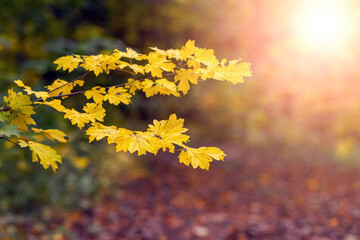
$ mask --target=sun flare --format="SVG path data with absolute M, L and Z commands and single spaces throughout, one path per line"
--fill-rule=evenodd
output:
M 322 49 L 320 48 L 327 49 L 343 46 L 349 38 L 349 27 L 351 23 L 349 16 L 350 11 L 344 3 L 345 1 L 318 0 L 316 1 L 307 1 L 300 7 L 296 22 L 297 26 L 296 29 L 297 33 L 297 37 L 302 44 L 308 47 Z

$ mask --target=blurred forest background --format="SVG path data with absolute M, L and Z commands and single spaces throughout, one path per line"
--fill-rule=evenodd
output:
M 7 142 L 0 142 L 0 216 L 4 217 L 27 213 L 31 215 L 39 209 L 88 209 L 90 205 L 102 202 L 127 188 L 127 184 L 142 179 L 161 179 L 161 174 L 173 168 L 174 176 L 194 178 L 199 175 L 200 186 L 206 186 L 206 173 L 220 181 L 222 185 L 215 184 L 220 192 L 227 174 L 231 180 L 235 175 L 243 174 L 242 178 L 236 180 L 250 184 L 270 186 L 272 177 L 288 182 L 282 173 L 301 177 L 306 191 L 318 190 L 321 182 L 337 182 L 333 179 L 320 180 L 314 169 L 320 164 L 322 169 L 320 176 L 324 177 L 329 169 L 339 169 L 343 171 L 357 171 L 360 165 L 360 97 L 359 66 L 360 62 L 358 4 L 354 1 L 344 1 L 351 5 L 348 15 L 353 26 L 350 37 L 343 46 L 332 45 L 326 48 L 322 45 L 306 46 L 298 36 L 295 17 L 302 1 L 258 0 L 134 0 L 22 0 L 8 1 L 0 2 L 0 99 L 7 94 L 7 89 L 14 86 L 13 80 L 20 79 L 35 89 L 39 89 L 58 78 L 68 80 L 83 74 L 79 70 L 71 73 L 56 71 L 53 62 L 58 57 L 71 54 L 83 54 L 87 55 L 111 52 L 114 48 L 123 49 L 130 46 L 140 52 L 147 52 L 149 47 L 156 46 L 161 49 L 181 47 L 189 39 L 195 40 L 196 46 L 214 49 L 217 58 L 238 59 L 252 63 L 253 77 L 238 85 L 210 80 L 193 87 L 188 95 L 181 98 L 160 96 L 148 99 L 141 95 L 133 99 L 133 105 L 118 107 L 109 118 L 111 123 L 135 129 L 143 129 L 154 119 L 164 119 L 174 112 L 184 119 L 194 146 L 211 145 L 223 148 L 228 155 L 224 163 L 214 163 L 209 172 L 187 168 L 169 155 L 139 157 L 125 153 L 115 153 L 114 147 L 101 142 L 88 144 L 83 132 L 77 130 L 60 114 L 43 111 L 40 107 L 37 122 L 44 128 L 58 128 L 69 134 L 70 142 L 56 149 L 63 157 L 63 163 L 56 174 L 45 170 L 38 164 L 32 164 L 28 152 L 20 150 Z M 21 236 L 21 229 L 0 221 L 0 237 Z M 90 77 L 94 84 L 126 77 L 117 73 L 108 76 Z M 269 164 L 275 164 L 273 175 L 265 170 Z M 330 216 L 326 218 L 336 227 L 339 220 Z M 197 227 L 196 236 L 201 237 L 207 231 Z M 81 98 L 75 97 L 68 101 L 76 106 Z M 351 178 L 348 183 L 360 182 Z M 50 232 L 55 233 L 57 228 L 53 226 Z M 305 165 L 307 170 L 297 170 Z M 358 185 L 352 191 L 360 190 Z M 263 193 L 268 188 L 260 188 Z

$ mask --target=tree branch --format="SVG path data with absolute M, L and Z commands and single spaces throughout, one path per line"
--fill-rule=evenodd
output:
M 129 71 L 119 68 L 116 68 L 116 70 L 124 72 L 129 73 L 133 75 L 137 75 L 133 72 Z
M 83 91 L 79 91 L 68 94 L 62 94 L 46 98 L 49 99 L 53 99 L 60 98 L 64 97 L 77 95 L 85 93 L 87 90 Z M 108 89 L 112 87 L 119 87 L 124 86 L 128 83 L 126 82 L 124 83 L 123 83 L 111 86 L 105 87 L 103 88 Z M 156 77 L 146 77 L 148 78 L 144 78 L 137 80 L 141 82 L 147 79 L 153 79 Z M 34 100 L 32 101 L 34 102 L 44 102 L 43 99 L 39 98 Z M 172 76 L 176 74 L 174 73 L 170 73 L 168 74 L 164 74 L 163 77 Z M 81 75 L 79 78 L 75 79 L 68 83 L 64 85 L 59 87 L 59 88 L 71 83 L 72 82 L 76 80 L 81 79 Z M 86 76 L 87 73 L 82 75 L 82 76 Z M 56 89 L 52 90 L 55 91 Z
M 16 145 L 18 144 L 12 141 L 4 134 L 2 134 L 1 136 L 0 134 L 0 139 L 3 139 L 12 143 L 15 145 Z
M 10 111 L 12 109 L 10 107 L 6 106 L 2 108 L 0 108 L 0 112 L 6 111 Z
M 90 73 L 90 71 L 87 71 L 87 72 L 65 84 L 62 85 L 48 92 L 48 94 L 49 94 L 59 89 L 76 81 L 77 80 L 83 80 L 86 76 L 86 75 Z M 76 92 L 76 94 L 60 95 L 54 96 L 52 97 L 48 97 L 47 99 L 58 98 L 66 96 L 76 95 L 82 93 L 86 91 L 81 91 L 83 92 Z M 33 102 L 43 102 L 42 98 L 36 98 L 38 99 L 34 99 Z
M 76 78 L 67 83 L 60 86 L 48 92 L 49 93 L 53 92 L 67 85 L 72 83 L 77 80 L 83 80 L 85 77 L 90 71 L 87 71 L 87 72 Z
M 49 99 L 53 99 L 70 96 L 81 94 L 85 93 L 87 91 L 77 91 L 79 92 L 75 92 L 68 94 L 60 94 L 55 96 L 49 97 L 45 100 Z M 34 100 L 32 101 L 34 102 L 44 102 L 43 99 L 39 98 Z

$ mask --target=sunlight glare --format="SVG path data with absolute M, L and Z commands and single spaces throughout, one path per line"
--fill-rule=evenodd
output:
M 297 21 L 297 33 L 299 41 L 306 47 L 322 49 L 329 49 L 343 46 L 349 38 L 349 27 L 350 23 L 348 16 L 350 12 L 345 3 L 347 1 L 325 0 L 313 0 L 311 1 L 304 1 L 304 5 L 300 9 Z

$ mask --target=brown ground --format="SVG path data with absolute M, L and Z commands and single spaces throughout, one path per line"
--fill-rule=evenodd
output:
M 225 163 L 213 163 L 209 172 L 191 169 L 167 159 L 150 160 L 150 175 L 134 180 L 107 193 L 102 202 L 85 204 L 82 210 L 62 211 L 49 209 L 38 220 L 27 218 L 18 222 L 14 219 L 3 219 L 0 223 L 0 231 L 11 225 L 25 234 L 18 238 L 31 239 L 156 239 L 164 240 L 189 239 L 202 239 L 206 240 L 219 239 L 229 240 L 238 239 L 338 239 L 354 240 L 360 239 L 360 169 L 345 167 L 333 161 L 318 160 L 315 156 L 313 160 L 306 159 L 299 161 L 282 157 L 276 158 L 271 155 L 252 151 L 240 153 L 235 149 L 225 151 L 231 155 Z M 43 237 L 45 232 L 51 237 Z

